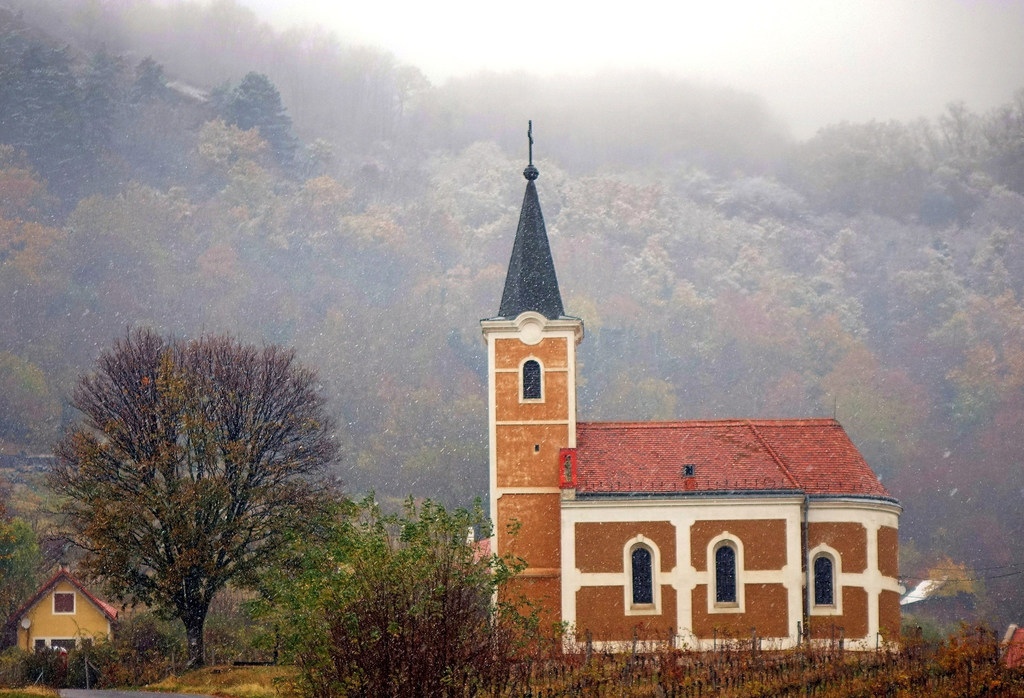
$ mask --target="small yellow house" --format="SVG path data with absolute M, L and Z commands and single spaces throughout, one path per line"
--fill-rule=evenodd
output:
M 72 649 L 83 639 L 110 639 L 112 634 L 112 623 L 117 620 L 118 610 L 95 596 L 76 578 L 67 570 L 62 568 L 42 586 L 35 595 L 12 616 L 18 631 L 18 647 L 27 650 L 49 648 Z

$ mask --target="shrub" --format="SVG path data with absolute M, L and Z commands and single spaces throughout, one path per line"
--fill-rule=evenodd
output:
M 46 649 L 24 654 L 24 668 L 26 681 L 30 683 L 36 683 L 54 687 L 62 687 L 66 685 L 67 671 L 67 655 L 55 649 Z
M 172 673 L 183 664 L 187 653 L 183 632 L 178 624 L 164 619 L 151 612 L 142 612 L 127 618 L 118 625 L 112 643 L 97 645 L 89 649 L 91 661 L 99 666 L 101 671 L 100 686 L 132 686 L 143 685 L 157 681 Z
M 16 647 L 11 647 L 0 653 L 0 686 L 11 687 L 18 687 L 26 684 L 26 672 L 28 653 Z
M 343 505 L 323 546 L 298 547 L 264 611 L 281 614 L 283 648 L 300 667 L 299 690 L 304 695 L 319 698 L 342 695 L 402 696 L 409 695 L 473 695 L 484 690 L 497 692 L 511 680 L 516 662 L 526 643 L 537 637 L 537 615 L 520 600 L 503 593 L 501 602 L 493 602 L 497 591 L 506 587 L 520 567 L 516 561 L 486 554 L 466 536 L 474 528 L 489 534 L 481 509 L 449 511 L 429 500 L 418 507 L 409 499 L 402 515 L 384 515 L 371 496 L 361 503 Z
M 273 628 L 268 628 L 252 617 L 251 612 L 252 601 L 258 596 L 253 592 L 233 587 L 220 591 L 211 604 L 205 630 L 205 645 L 207 653 L 207 660 L 210 664 L 227 663 L 234 661 L 267 662 L 273 660 L 274 638 Z

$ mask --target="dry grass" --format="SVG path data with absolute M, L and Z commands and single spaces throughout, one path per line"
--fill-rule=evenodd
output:
M 214 666 L 172 677 L 146 687 L 150 690 L 178 693 L 189 693 L 222 696 L 230 698 L 292 698 L 296 695 L 292 689 L 292 680 L 296 673 L 294 667 L 266 666 L 250 667 Z
M 48 687 L 40 686 L 28 686 L 23 688 L 13 689 L 0 689 L 0 698 L 56 698 L 58 694 L 57 690 Z

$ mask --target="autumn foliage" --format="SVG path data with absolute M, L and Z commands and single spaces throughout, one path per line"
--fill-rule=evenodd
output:
M 902 572 L 919 578 L 943 556 L 986 573 L 976 615 L 1011 623 L 1024 598 L 1016 567 L 1024 553 L 1016 512 L 1024 479 L 1024 342 L 1024 93 L 1007 92 L 994 110 L 957 102 L 920 120 L 832 124 L 805 138 L 793 138 L 757 97 L 662 75 L 604 74 L 593 79 L 489 74 L 432 85 L 415 66 L 312 30 L 276 32 L 240 3 L 100 2 L 70 13 L 67 0 L 8 0 L 0 17 L 0 450 L 41 454 L 59 437 L 64 403 L 77 375 L 131 322 L 187 333 L 229 330 L 245 340 L 294 346 L 323 378 L 348 456 L 339 473 L 351 490 L 395 497 L 411 492 L 459 505 L 486 491 L 486 359 L 477 321 L 496 312 L 522 195 L 526 124 L 508 105 L 532 103 L 539 191 L 566 310 L 587 324 L 580 350 L 579 415 L 588 420 L 836 416 L 903 508 L 900 547 L 913 540 L 924 561 Z

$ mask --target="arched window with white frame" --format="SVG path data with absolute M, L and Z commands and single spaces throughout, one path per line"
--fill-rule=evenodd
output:
M 734 604 L 738 603 L 737 588 L 737 552 L 735 546 L 729 541 L 723 541 L 714 549 L 715 604 Z
M 709 613 L 746 613 L 744 581 L 744 551 L 743 542 L 737 537 L 726 530 L 707 543 L 707 575 L 708 583 L 707 604 Z
M 649 547 L 639 544 L 632 549 L 631 556 L 632 601 L 633 605 L 653 604 L 654 600 L 653 591 L 653 556 Z
M 659 548 L 655 542 L 641 534 L 625 542 L 623 549 L 623 582 L 624 606 L 626 615 L 656 615 L 661 613 L 661 592 L 659 579 L 661 560 Z
M 538 360 L 533 359 L 529 359 L 522 364 L 521 371 L 521 399 L 525 401 L 540 401 L 543 397 L 543 379 L 541 366 Z
M 813 561 L 814 597 L 814 606 L 835 606 L 835 586 L 834 563 L 830 554 L 823 553 L 816 556 Z
M 842 572 L 842 565 L 840 553 L 822 542 L 810 550 L 808 556 L 808 570 L 807 589 L 809 609 L 812 615 L 842 615 L 843 610 L 841 578 Z

